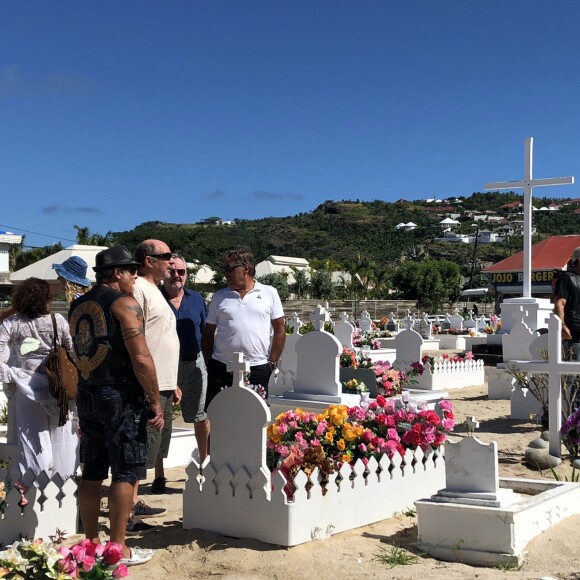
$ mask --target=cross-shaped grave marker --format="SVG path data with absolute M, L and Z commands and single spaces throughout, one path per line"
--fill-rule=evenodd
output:
M 480 425 L 479 421 L 476 420 L 474 416 L 469 416 L 465 422 L 467 427 L 467 431 L 469 436 L 473 436 L 473 433 Z
M 314 324 L 314 329 L 319 331 L 324 330 L 324 326 L 325 322 L 329 320 L 328 314 L 325 309 L 322 305 L 318 305 L 315 310 L 315 311 L 310 314 L 310 321 Z
M 234 361 L 229 362 L 226 367 L 228 371 L 233 373 L 234 377 L 233 378 L 232 386 L 236 386 L 245 387 L 244 374 L 250 372 L 250 365 L 248 361 L 244 360 L 244 356 L 242 352 L 234 352 Z
M 550 314 L 548 325 L 549 330 L 548 337 L 548 361 L 510 361 L 509 366 L 531 374 L 547 374 L 549 378 L 549 391 L 548 395 L 549 415 L 549 454 L 555 457 L 561 457 L 561 441 L 560 432 L 562 421 L 561 375 L 568 374 L 580 374 L 580 362 L 563 362 L 561 356 L 561 320 L 556 314 Z
M 290 320 L 288 324 L 288 325 L 292 330 L 292 334 L 299 334 L 300 329 L 303 324 L 298 315 L 295 311 L 293 316 Z
M 574 177 L 549 178 L 541 179 L 533 179 L 532 174 L 533 148 L 533 137 L 528 137 L 525 142 L 524 180 L 502 182 L 488 183 L 484 186 L 486 190 L 515 189 L 524 189 L 524 243 L 523 266 L 523 290 L 522 297 L 527 298 L 531 297 L 531 273 L 532 221 L 532 191 L 534 187 L 574 184 Z
M 347 312 L 345 311 L 341 311 L 340 314 L 340 321 L 343 322 L 349 322 L 349 316 Z

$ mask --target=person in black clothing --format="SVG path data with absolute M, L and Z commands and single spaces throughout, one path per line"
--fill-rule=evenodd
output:
M 568 271 L 561 274 L 556 285 L 554 304 L 554 312 L 562 321 L 562 338 L 565 351 L 570 353 L 570 360 L 580 361 L 580 247 L 577 247 L 572 254 L 568 266 Z
M 163 422 L 157 378 L 153 361 L 145 340 L 142 309 L 132 295 L 138 264 L 123 245 L 100 251 L 96 256 L 96 286 L 73 302 L 69 312 L 69 322 L 79 376 L 77 403 L 81 433 L 81 459 L 83 470 L 78 494 L 81 516 L 86 537 L 95 543 L 100 543 L 98 532 L 102 481 L 106 479 L 110 468 L 112 481 L 109 490 L 110 539 L 122 545 L 123 563 L 129 565 L 141 564 L 152 558 L 153 551 L 127 547 L 125 543 L 126 528 L 133 504 L 133 493 L 138 480 L 146 477 L 147 436 L 146 424 L 161 431 Z

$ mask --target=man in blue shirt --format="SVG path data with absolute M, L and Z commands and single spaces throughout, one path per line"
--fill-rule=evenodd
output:
M 204 300 L 198 292 L 185 288 L 187 277 L 187 269 L 184 259 L 174 254 L 174 268 L 170 272 L 170 277 L 165 279 L 161 290 L 177 319 L 177 332 L 180 344 L 180 354 L 178 374 L 178 384 L 182 392 L 181 406 L 184 422 L 193 423 L 201 462 L 205 460 L 208 451 L 209 421 L 204 409 L 207 389 L 207 375 L 205 363 L 201 351 L 201 335 L 206 322 L 207 309 Z M 165 493 L 165 478 L 159 477 L 153 481 L 152 493 Z

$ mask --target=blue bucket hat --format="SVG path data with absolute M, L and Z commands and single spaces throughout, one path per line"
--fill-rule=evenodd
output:
M 92 284 L 86 276 L 88 265 L 85 260 L 77 256 L 71 256 L 61 264 L 53 264 L 52 267 L 58 275 L 68 281 L 81 286 L 88 287 Z

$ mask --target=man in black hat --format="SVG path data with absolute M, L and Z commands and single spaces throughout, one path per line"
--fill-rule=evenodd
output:
M 101 486 L 110 468 L 112 479 L 109 494 L 110 539 L 121 544 L 124 558 L 122 562 L 128 565 L 142 564 L 152 558 L 153 551 L 126 547 L 125 542 L 126 527 L 132 510 L 134 489 L 138 481 L 146 476 L 147 440 L 147 425 L 158 430 L 163 429 L 163 418 L 154 363 L 145 340 L 142 309 L 132 295 L 138 264 L 123 245 L 100 251 L 96 257 L 96 286 L 72 303 L 69 313 L 69 322 L 77 360 L 79 383 L 77 402 L 81 432 L 81 460 L 84 465 L 78 496 L 82 520 L 86 537 L 96 543 L 100 543 L 97 527 L 100 510 Z

